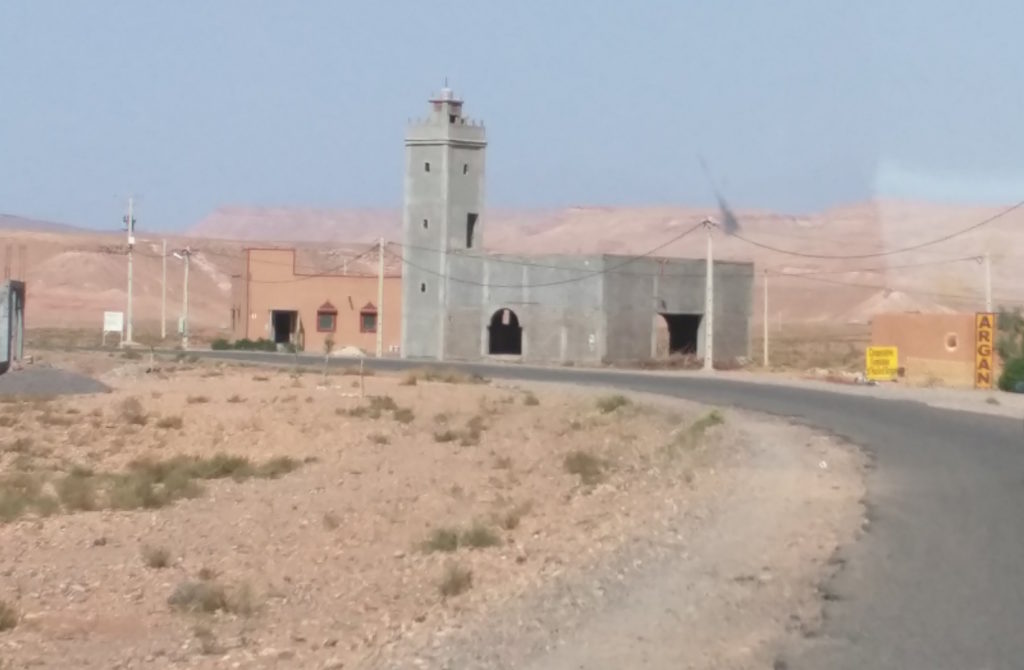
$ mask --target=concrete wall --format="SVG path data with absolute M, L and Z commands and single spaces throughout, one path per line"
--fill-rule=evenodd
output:
M 935 383 L 951 386 L 973 387 L 975 359 L 975 314 L 892 313 L 875 315 L 871 324 L 871 346 L 897 346 L 898 365 L 904 369 L 904 378 L 908 383 L 925 385 Z
M 239 307 L 242 317 L 235 336 L 255 339 L 271 337 L 270 314 L 272 310 L 293 310 L 298 312 L 306 351 L 322 352 L 325 340 L 331 336 L 337 349 L 347 346 L 355 346 L 369 352 L 376 351 L 376 333 L 360 333 L 360 310 L 369 303 L 378 308 L 378 280 L 376 276 L 334 275 L 311 275 L 294 272 L 295 254 L 293 249 L 247 249 L 243 273 L 245 288 L 239 288 L 236 295 L 245 297 L 247 303 Z M 383 329 L 385 354 L 400 345 L 402 282 L 399 276 L 387 276 L 385 280 L 384 294 Z M 319 307 L 328 301 L 337 309 L 336 328 L 333 333 L 317 332 L 316 314 Z
M 607 360 L 638 360 L 656 357 L 659 325 L 654 317 L 659 314 L 704 314 L 705 304 L 706 265 L 703 260 L 651 258 L 630 261 L 629 257 L 604 256 L 604 265 L 609 269 L 605 277 L 605 307 L 607 314 Z M 753 265 L 748 263 L 715 262 L 714 266 L 715 278 L 715 330 L 714 354 L 717 362 L 750 356 L 750 318 L 752 307 Z M 697 357 L 704 356 L 706 320 L 702 319 L 697 338 Z

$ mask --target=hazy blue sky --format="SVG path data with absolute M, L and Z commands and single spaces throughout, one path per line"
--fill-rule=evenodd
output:
M 446 75 L 472 115 L 488 125 L 489 205 L 533 207 L 572 204 L 701 204 L 713 201 L 695 156 L 704 153 L 734 206 L 804 211 L 877 194 L 1010 201 L 1024 198 L 1024 4 L 1018 0 L 652 0 L 612 1 L 276 0 L 0 0 L 0 211 L 96 227 L 117 227 L 128 192 L 139 193 L 139 225 L 151 229 L 185 228 L 221 204 L 397 207 L 401 197 L 402 140 L 406 119 L 425 114 L 426 100 Z

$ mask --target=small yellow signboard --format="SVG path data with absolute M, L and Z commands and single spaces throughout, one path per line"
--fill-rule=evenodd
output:
M 996 316 L 992 313 L 976 313 L 975 370 L 975 388 L 982 389 L 991 389 L 993 384 L 994 370 L 994 350 Z
M 897 347 L 891 346 L 873 346 L 866 349 L 866 379 L 874 381 L 890 381 L 895 379 L 898 373 L 898 358 Z

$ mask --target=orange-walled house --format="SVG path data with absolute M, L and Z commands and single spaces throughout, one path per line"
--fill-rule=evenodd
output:
M 292 344 L 305 352 L 323 352 L 326 340 L 333 339 L 335 351 L 347 346 L 357 347 L 370 354 L 376 351 L 377 328 L 382 324 L 384 354 L 397 355 L 401 337 L 401 276 L 387 273 L 384 278 L 384 310 L 378 304 L 378 277 L 374 274 L 346 274 L 300 273 L 296 271 L 295 249 L 268 249 L 252 248 L 243 251 L 242 273 L 232 278 L 232 330 L 235 339 L 268 339 L 283 345 Z

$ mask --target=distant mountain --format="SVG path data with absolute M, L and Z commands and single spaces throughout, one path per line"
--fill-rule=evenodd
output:
M 92 232 L 82 228 L 67 224 L 36 220 L 14 215 L 4 214 L 0 213 L 0 230 L 14 230 L 35 232 L 62 233 L 70 234 Z

